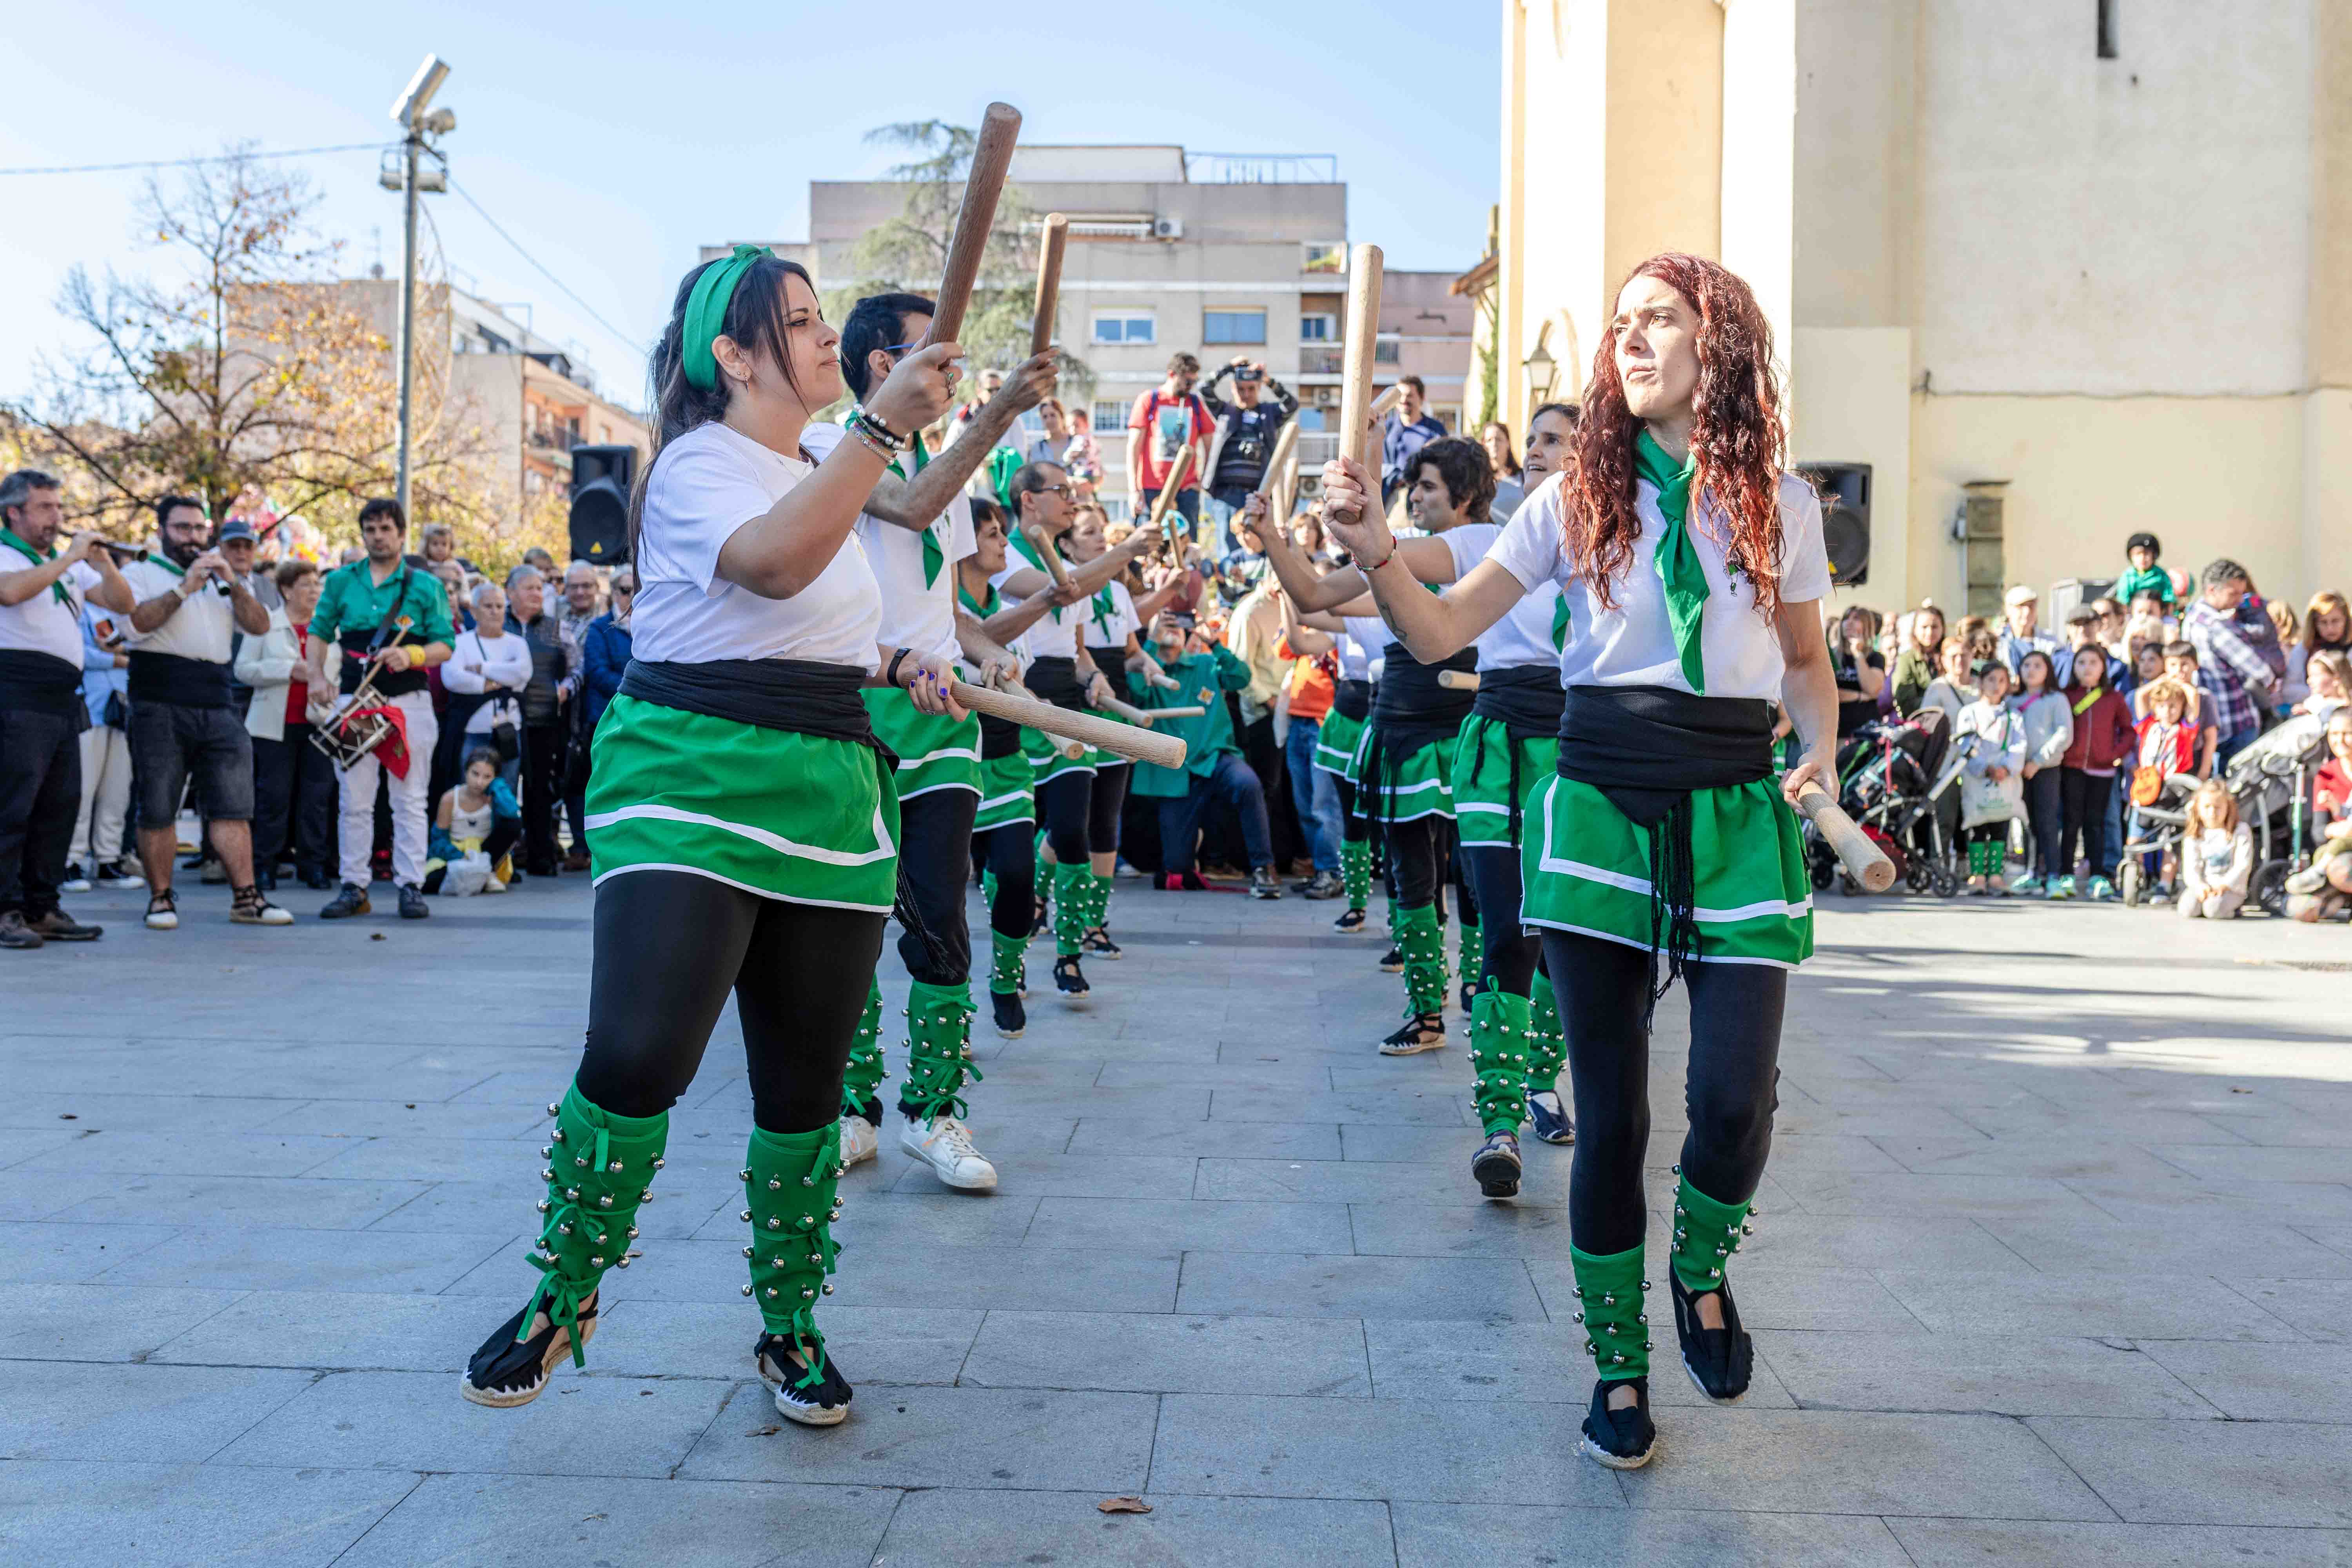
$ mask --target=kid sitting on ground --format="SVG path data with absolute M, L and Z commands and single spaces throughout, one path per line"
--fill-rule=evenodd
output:
M 2219 920 L 2234 918 L 2245 899 L 2253 857 L 2252 832 L 2240 818 L 2235 800 L 2222 781 L 2208 779 L 2192 797 L 2184 826 L 2181 852 L 2181 889 L 2178 906 L 2182 918 Z

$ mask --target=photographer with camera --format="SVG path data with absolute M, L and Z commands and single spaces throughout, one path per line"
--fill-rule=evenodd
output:
M 232 695 L 231 668 L 236 632 L 259 637 L 269 628 L 269 613 L 213 546 L 214 527 L 198 500 L 175 494 L 156 502 L 160 552 L 134 563 L 121 574 L 130 594 L 131 748 L 138 785 L 139 851 L 152 893 L 144 922 L 152 931 L 176 930 L 178 920 L 173 881 L 177 818 L 183 794 L 193 776 L 202 816 L 232 887 L 231 920 L 238 924 L 290 925 L 291 914 L 268 901 L 257 885 L 252 857 L 253 765 L 250 738 Z
M 1234 518 L 1262 482 L 1282 425 L 1296 415 L 1298 400 L 1258 363 L 1240 355 L 1221 368 L 1201 390 L 1201 398 L 1217 424 L 1207 458 L 1207 519 L 1218 527 L 1218 546 L 1228 556 L 1244 549 L 1232 526 Z M 1217 391 L 1229 376 L 1233 379 L 1233 402 L 1222 401 Z

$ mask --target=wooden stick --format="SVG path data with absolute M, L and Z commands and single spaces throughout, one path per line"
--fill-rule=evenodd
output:
M 1368 412 L 1368 423 L 1375 426 L 1391 413 L 1402 400 L 1402 392 L 1401 384 L 1392 384 L 1381 392 L 1373 401 Z
M 1183 766 L 1187 747 L 1181 738 L 1160 735 L 1142 727 L 1078 713 L 1031 697 L 999 691 L 957 680 L 951 684 L 954 699 L 965 707 L 1067 741 L 1093 746 L 1133 760 L 1174 769 Z
M 961 207 L 935 304 L 931 324 L 920 346 L 954 340 L 960 330 L 992 228 L 995 213 L 1022 123 L 1021 112 L 1005 103 L 991 102 L 984 113 L 967 174 Z
M 1354 247 L 1350 259 L 1343 358 L 1343 395 L 1339 436 L 1340 457 L 1364 466 L 1370 435 L 1370 386 L 1373 376 L 1383 277 L 1383 251 L 1377 245 L 1360 244 Z
M 1871 893 L 1883 892 L 1893 884 L 1896 873 L 1891 861 L 1823 789 L 1810 786 L 1798 798 L 1797 808 L 1811 822 L 1838 858 L 1845 873 Z
M 1480 678 L 1477 673 L 1442 668 L 1437 675 L 1437 683 L 1444 689 L 1475 691 L 1480 687 Z
M 1108 710 L 1132 724 L 1148 724 L 1158 719 L 1202 716 L 1207 711 L 1204 707 L 1198 706 L 1148 710 L 1136 707 L 1114 698 L 1108 705 Z
M 1281 479 L 1286 468 L 1295 460 L 1298 432 L 1297 420 L 1294 417 L 1284 422 L 1265 468 L 1258 492 L 1272 501 L 1279 492 Z M 1276 521 L 1280 521 L 1279 515 L 1269 513 Z
M 1025 520 L 1019 524 L 1023 534 L 1044 563 L 1044 567 L 1057 586 L 1066 586 L 1069 581 L 1066 565 L 1039 523 Z
M 1188 440 L 1177 455 L 1148 515 L 1148 521 L 1162 530 L 1162 552 L 1172 564 L 1183 564 L 1182 552 L 1172 531 L 1166 527 L 1164 519 L 1174 510 L 1177 498 L 1192 465 L 1193 444 Z M 1145 438 L 1149 432 L 1139 432 L 1133 438 Z
M 1044 219 L 1030 349 L 1031 357 L 1045 353 L 1054 341 L 1058 302 L 1058 289 L 1067 234 L 1067 220 L 1064 214 L 1051 213 Z

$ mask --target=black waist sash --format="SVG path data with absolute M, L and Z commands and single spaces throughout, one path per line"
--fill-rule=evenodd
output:
M 1373 689 L 1370 680 L 1359 679 L 1341 679 L 1335 683 L 1334 710 L 1341 716 L 1361 723 L 1370 716 Z
M 866 672 L 856 667 L 792 659 L 729 659 L 690 662 L 632 660 L 625 668 L 617 694 L 675 709 L 761 728 L 848 742 L 871 747 L 897 763 L 877 737 L 860 694 Z
M 182 656 L 133 649 L 129 655 L 128 693 L 131 700 L 201 708 L 226 708 L 232 705 L 228 664 Z
M 1035 658 L 1023 676 L 1023 682 L 1034 697 L 1072 711 L 1091 712 L 1085 700 L 1085 689 L 1077 678 L 1076 663 L 1073 658 L 1057 656 L 1045 656 Z
M 379 644 L 376 631 L 370 629 L 346 629 L 337 639 L 343 655 L 339 672 L 339 689 L 345 696 L 355 692 L 368 668 L 367 660 L 385 644 Z M 415 667 L 403 670 L 379 669 L 373 689 L 379 695 L 389 698 L 427 689 L 429 682 L 425 668 Z
M 1475 693 L 1439 685 L 1437 676 L 1443 670 L 1475 671 L 1475 650 L 1466 647 L 1446 660 L 1426 665 L 1412 657 L 1402 643 L 1392 643 L 1385 648 L 1383 672 L 1372 702 L 1371 721 L 1381 736 L 1382 747 L 1402 757 L 1433 742 L 1451 739 L 1472 711 Z
M 0 649 L 0 710 L 42 712 L 59 717 L 87 718 L 81 686 L 82 669 L 76 664 L 34 649 Z
M 1650 831 L 1652 1007 L 1698 951 L 1689 798 L 1695 790 L 1747 784 L 1771 776 L 1771 704 L 1761 699 L 1706 698 L 1667 688 L 1579 686 L 1569 689 L 1560 721 L 1558 774 L 1596 789 L 1632 821 Z M 1667 955 L 1664 974 L 1659 975 L 1656 954 Z
M 1556 663 L 1511 666 L 1481 671 L 1473 706 L 1474 713 L 1505 724 L 1514 740 L 1554 737 L 1559 733 L 1566 696 Z

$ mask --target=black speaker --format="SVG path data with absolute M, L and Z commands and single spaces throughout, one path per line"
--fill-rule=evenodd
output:
M 1872 468 L 1868 463 L 1824 462 L 1800 465 L 1796 471 L 1817 489 L 1822 506 L 1824 542 L 1834 584 L 1843 587 L 1866 584 L 1870 552 Z
M 583 446 L 572 447 L 569 516 L 570 558 L 606 566 L 626 559 L 626 521 L 629 498 L 638 458 L 637 448 L 627 445 Z

